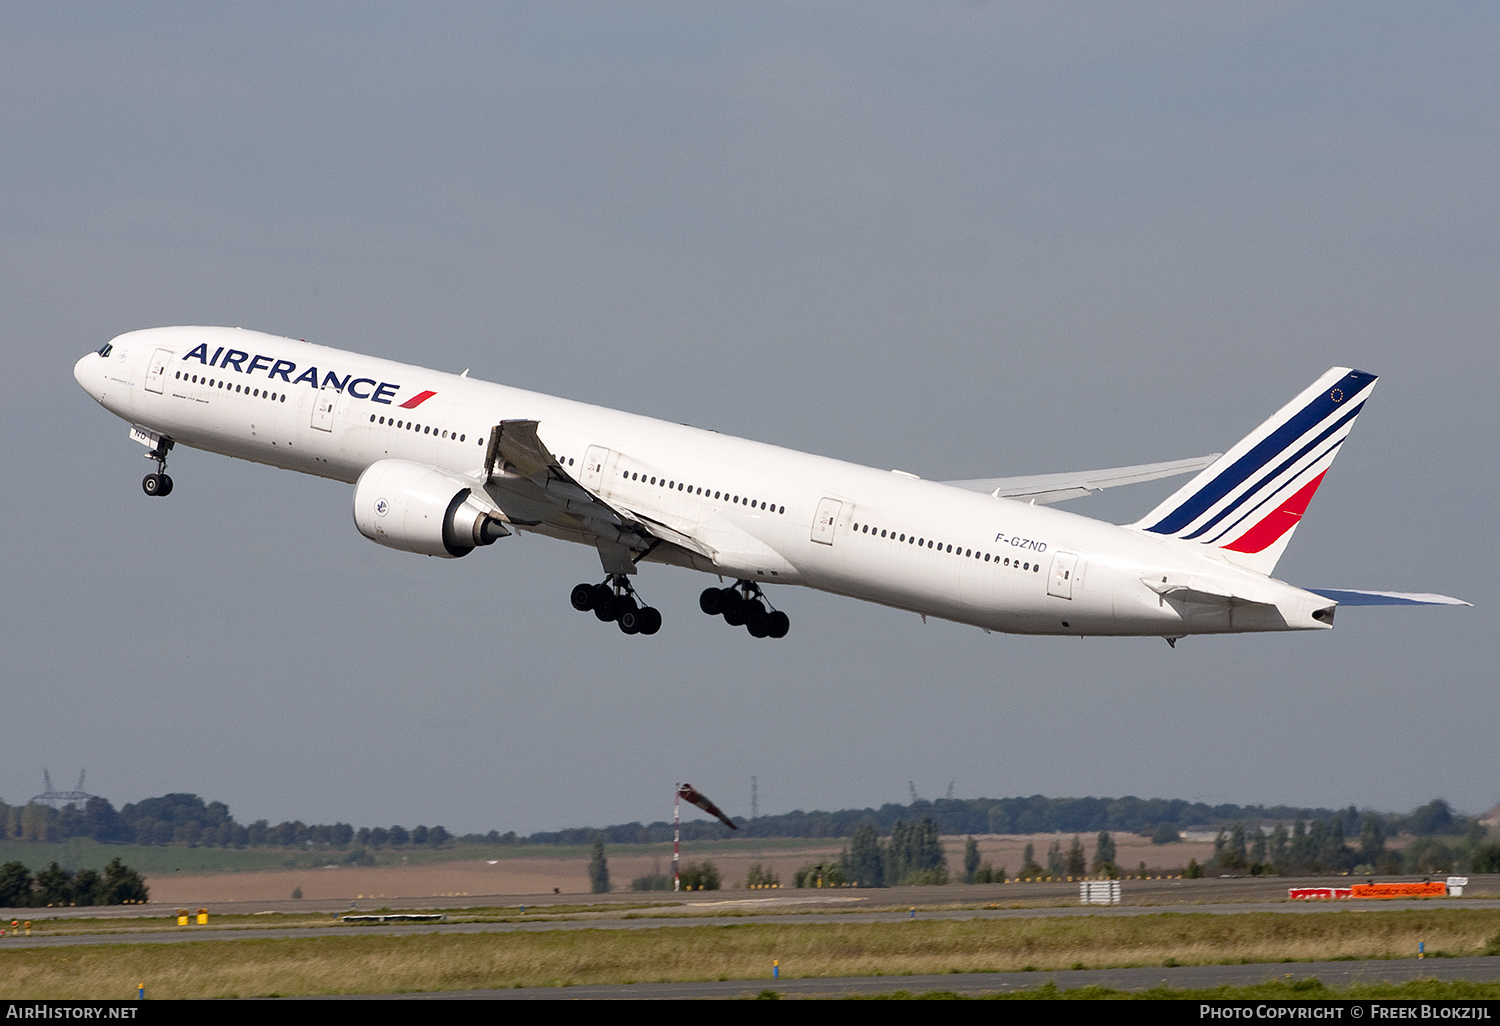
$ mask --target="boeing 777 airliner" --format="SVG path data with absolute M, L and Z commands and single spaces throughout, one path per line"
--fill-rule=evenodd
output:
M 1102 471 L 939 483 L 858 465 L 433 370 L 236 328 L 186 326 L 127 332 L 77 362 L 74 377 L 97 402 L 124 420 L 159 468 L 142 481 L 147 496 L 168 496 L 167 455 L 178 444 L 354 484 L 352 513 L 359 532 L 384 546 L 432 556 L 459 557 L 521 529 L 592 546 L 600 555 L 605 578 L 573 588 L 572 605 L 631 634 L 656 634 L 662 614 L 640 601 L 630 580 L 644 561 L 690 567 L 736 583 L 703 591 L 700 608 L 760 637 L 783 637 L 790 624 L 762 590 L 771 584 L 801 585 L 992 630 L 1028 634 L 1184 637 L 1191 634 L 1329 629 L 1338 604 L 1466 604 L 1441 595 L 1297 588 L 1269 576 L 1374 386 L 1375 375 L 1334 367 L 1223 455 Z M 1108 487 L 1193 472 L 1198 474 L 1140 521 L 1120 527 L 1051 508 L 1048 504 Z

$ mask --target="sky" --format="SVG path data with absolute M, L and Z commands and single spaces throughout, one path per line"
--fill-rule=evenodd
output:
M 736 817 L 761 812 L 872 806 L 923 796 L 1098 795 L 1407 810 L 1436 796 L 1474 813 L 1500 802 L 1497 712 L 1496 383 L 1500 302 L 1500 9 L 1489 3 L 848 3 L 0 5 L 0 349 L 11 399 L 0 409 L 0 576 L 1 800 L 19 803 L 42 790 L 42 767 L 117 804 L 179 790 L 226 802 L 236 818 L 532 831 L 670 817 L 673 783 L 689 780 Z M 1183 640 L 1013 638 L 795 588 L 773 594 L 793 628 L 782 642 L 758 641 L 696 611 L 705 574 L 648 566 L 636 586 L 666 617 L 660 635 L 634 639 L 569 608 L 568 590 L 601 574 L 592 550 L 524 534 L 452 562 L 381 549 L 353 529 L 350 486 L 178 448 L 170 500 L 142 495 L 143 450 L 72 381 L 72 363 L 118 333 L 163 324 L 237 324 L 941 480 L 1090 469 L 1220 452 L 1335 364 L 1383 377 L 1275 574 L 1297 586 L 1437 591 L 1471 600 L 1473 608 L 1345 609 L 1332 632 Z M 1181 482 L 1155 482 L 1065 506 L 1121 524 L 1142 515 Z

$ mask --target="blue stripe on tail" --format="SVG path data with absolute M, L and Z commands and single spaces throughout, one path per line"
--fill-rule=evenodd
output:
M 1358 371 L 1352 371 L 1335 385 L 1289 419 L 1228 468 L 1206 483 L 1204 487 L 1155 524 L 1144 529 L 1153 533 L 1172 535 L 1178 533 L 1280 454 L 1289 446 L 1326 418 L 1337 408 L 1371 384 L 1377 376 Z

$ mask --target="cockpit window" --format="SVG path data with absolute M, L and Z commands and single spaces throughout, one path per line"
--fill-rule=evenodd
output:
M 102 357 L 108 357 L 112 350 L 112 343 L 106 343 L 98 350 L 98 354 Z

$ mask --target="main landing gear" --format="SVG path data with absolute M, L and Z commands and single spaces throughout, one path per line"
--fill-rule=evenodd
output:
M 731 587 L 705 589 L 700 596 L 700 609 L 707 615 L 720 615 L 732 626 L 744 626 L 754 638 L 782 638 L 789 632 L 789 617 L 781 611 L 767 610 L 767 603 L 758 585 L 754 581 L 741 580 Z
M 661 614 L 655 607 L 641 606 L 633 587 L 625 575 L 616 575 L 597 585 L 579 584 L 572 590 L 570 601 L 574 608 L 582 612 L 592 611 L 600 622 L 616 622 L 622 632 L 628 635 L 642 634 L 653 635 L 658 632 L 662 624 Z
M 167 455 L 173 446 L 172 439 L 162 438 L 155 447 L 146 453 L 146 458 L 154 460 L 158 463 L 158 471 L 145 476 L 142 482 L 142 488 L 147 496 L 164 497 L 171 493 L 173 486 L 172 478 L 165 473 Z

